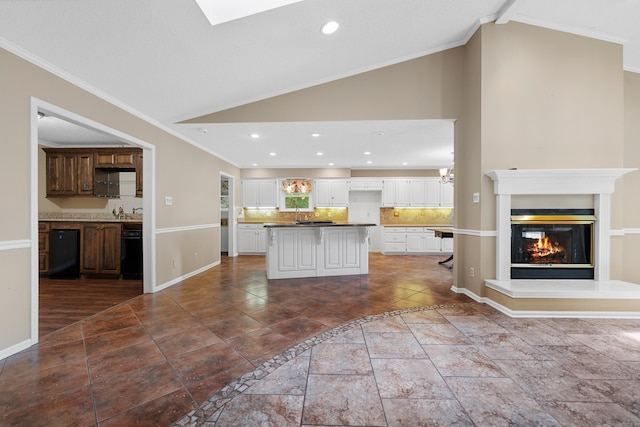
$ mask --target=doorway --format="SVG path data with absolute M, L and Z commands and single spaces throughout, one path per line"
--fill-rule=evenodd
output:
M 153 292 L 155 285 L 155 240 L 152 221 L 154 192 L 153 173 L 155 154 L 154 146 L 138 139 L 59 107 L 32 97 L 31 110 L 31 243 L 31 342 L 37 343 L 40 332 L 49 333 L 58 326 L 62 327 L 79 320 L 78 316 L 88 316 L 139 294 Z M 59 281 L 52 293 L 51 280 L 45 277 L 42 281 L 48 288 L 41 289 L 39 253 L 39 221 L 42 209 L 50 210 L 54 213 L 83 208 L 81 198 L 87 201 L 86 211 L 92 214 L 99 209 L 105 210 L 105 201 L 91 197 L 70 199 L 58 206 L 46 200 L 45 158 L 40 145 L 52 145 L 62 148 L 82 148 L 86 150 L 97 147 L 131 147 L 142 148 L 142 193 L 146 196 L 139 199 L 135 206 L 128 207 L 129 212 L 136 208 L 141 214 L 142 229 L 145 236 L 143 243 L 143 260 L 144 280 L 130 281 L 130 286 L 122 286 L 124 281 L 112 279 L 70 280 Z M 60 126 L 60 140 L 51 141 L 55 126 Z M 65 300 L 58 298 L 57 292 L 73 296 Z M 46 325 L 40 328 L 40 316 L 47 316 Z M 51 118 L 50 128 L 43 124 L 45 118 Z M 92 301 L 100 300 L 98 305 L 85 303 L 87 298 Z M 46 312 L 40 310 L 40 303 L 48 304 Z M 64 313 L 55 318 L 51 314 L 60 311 Z M 106 211 L 112 206 L 107 201 Z M 81 296 L 80 291 L 86 292 Z
M 220 246 L 221 256 L 227 256 L 232 257 L 237 256 L 236 239 L 235 240 L 236 231 L 235 220 L 236 216 L 235 207 L 235 179 L 233 175 L 222 172 L 220 174 Z

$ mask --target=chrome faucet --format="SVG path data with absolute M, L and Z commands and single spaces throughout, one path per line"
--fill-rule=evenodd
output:
M 141 211 L 144 209 L 141 207 L 137 208 L 133 208 L 132 211 L 133 214 L 137 213 L 137 211 Z

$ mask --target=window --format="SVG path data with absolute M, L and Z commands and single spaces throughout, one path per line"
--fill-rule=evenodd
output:
M 313 211 L 312 188 L 312 182 L 310 179 L 302 178 L 298 178 L 294 179 L 281 179 L 281 196 L 280 211 Z

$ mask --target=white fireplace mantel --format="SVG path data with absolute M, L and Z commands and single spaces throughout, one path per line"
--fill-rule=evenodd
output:
M 590 194 L 594 195 L 594 212 L 597 218 L 594 228 L 594 281 L 608 281 L 610 277 L 610 241 L 611 195 L 615 189 L 615 181 L 623 175 L 637 169 L 625 168 L 615 169 L 564 169 L 496 170 L 485 173 L 494 181 L 494 192 L 496 196 L 496 225 L 497 229 L 496 256 L 496 281 L 510 281 L 511 251 L 511 195 L 567 195 Z

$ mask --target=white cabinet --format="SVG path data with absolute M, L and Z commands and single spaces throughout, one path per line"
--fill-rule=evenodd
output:
M 440 188 L 441 186 L 440 192 L 441 196 L 440 197 L 440 206 L 445 207 L 454 207 L 454 188 L 453 184 L 449 183 L 444 184 L 440 182 Z
M 253 254 L 265 253 L 266 249 L 266 238 L 267 234 L 263 224 L 238 224 L 238 253 Z
M 406 236 L 406 228 L 402 227 L 383 227 L 383 253 L 406 252 L 407 247 Z
M 384 180 L 382 192 L 382 207 L 401 207 L 405 206 L 416 207 L 436 207 L 441 206 L 441 184 L 439 178 L 392 178 Z
M 317 251 L 316 234 L 314 229 L 309 229 L 303 230 L 288 228 L 284 228 L 277 231 L 277 270 L 280 275 L 287 276 L 287 273 L 297 274 L 299 272 L 311 271 L 316 272 Z
M 426 227 L 405 227 L 385 226 L 383 229 L 383 236 L 384 242 L 383 249 L 383 253 L 410 253 L 437 254 L 443 252 L 453 253 L 453 238 L 443 239 L 435 236 L 435 232 Z
M 361 264 L 361 248 L 360 241 L 361 239 L 360 230 L 356 228 L 349 229 L 339 228 L 326 228 L 324 232 L 324 268 L 325 272 L 354 269 L 359 269 Z
M 410 193 L 409 188 L 409 180 L 401 178 L 393 178 L 391 179 L 384 179 L 383 183 L 382 202 L 383 207 L 404 207 L 409 206 L 409 197 Z
M 406 240 L 406 252 L 413 252 L 421 253 L 430 252 L 441 252 L 440 239 L 435 237 L 435 232 L 423 227 L 407 227 Z
M 453 253 L 454 243 L 454 239 L 452 238 L 442 238 L 441 241 L 441 248 L 442 252 Z
M 348 207 L 349 195 L 349 184 L 347 179 L 319 179 L 315 181 L 315 198 L 317 207 Z
M 368 234 L 366 226 L 354 226 L 298 227 L 277 226 L 268 228 L 268 243 L 266 255 L 267 279 L 277 279 L 307 277 L 314 277 L 368 274 Z
M 351 178 L 349 185 L 349 191 L 381 191 L 383 188 L 383 178 Z
M 278 207 L 278 181 L 275 179 L 267 179 L 265 180 L 242 180 L 242 195 L 243 207 Z

